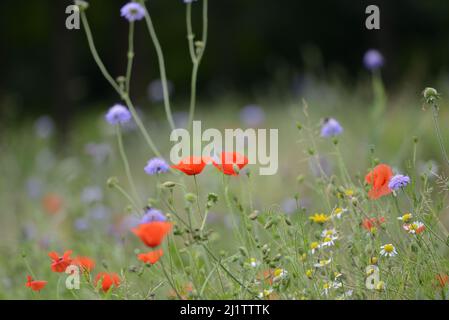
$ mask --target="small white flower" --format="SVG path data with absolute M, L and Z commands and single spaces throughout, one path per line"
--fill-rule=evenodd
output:
M 276 268 L 274 272 L 273 282 L 277 282 L 287 277 L 288 273 L 288 271 L 280 268 Z
M 321 234 L 322 239 L 323 238 L 330 237 L 335 237 L 337 236 L 337 232 L 335 228 L 331 228 L 333 229 L 324 229 Z
M 331 263 L 332 259 L 330 258 L 328 259 L 320 260 L 318 263 L 314 264 L 314 267 L 319 268 L 326 266 Z
M 336 237 L 325 237 L 322 242 L 319 246 L 320 248 L 333 246 L 335 243 L 333 242 L 339 238 Z
M 330 281 L 325 283 L 324 282 L 323 288 L 322 295 L 328 295 L 331 289 L 337 289 L 341 287 L 342 287 L 342 283 L 337 281 Z
M 251 258 L 249 262 L 250 266 L 254 268 L 258 267 L 260 264 L 260 262 L 255 259 L 257 258 Z
M 401 221 L 406 222 L 410 221 L 412 217 L 412 214 L 410 213 L 406 213 L 400 217 L 396 218 Z
M 334 209 L 331 215 L 331 218 L 334 218 L 341 219 L 342 214 L 348 211 L 348 209 L 346 208 L 342 208 L 338 207 Z
M 386 244 L 382 246 L 381 245 L 381 249 L 380 254 L 383 256 L 393 257 L 393 256 L 397 255 L 397 252 L 395 247 L 391 244 Z
M 320 248 L 320 244 L 317 242 L 312 242 L 310 245 L 310 247 L 311 251 L 310 249 L 311 254 L 313 254 Z
M 408 224 L 403 225 L 404 230 L 411 234 L 418 234 L 422 233 L 425 229 L 425 225 L 421 222 L 419 221 L 415 221 L 414 223 Z
M 345 292 L 341 295 L 336 298 L 336 300 L 345 300 L 345 298 L 348 298 L 352 296 L 353 292 L 353 290 L 349 290 Z
M 273 290 L 272 288 L 268 289 L 265 289 L 261 292 L 258 294 L 258 297 L 262 299 L 262 298 L 266 298 L 270 296 L 272 294 Z

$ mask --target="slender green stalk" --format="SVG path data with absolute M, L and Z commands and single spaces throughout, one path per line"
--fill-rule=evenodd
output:
M 117 92 L 121 97 L 123 93 L 119 86 L 107 70 L 102 61 L 96 49 L 90 28 L 85 12 L 81 9 L 81 18 L 88 42 L 90 50 L 96 63 L 100 69 L 103 75 L 106 79 Z
M 201 219 L 203 219 L 203 216 L 201 210 L 199 199 L 199 187 L 197 182 L 196 175 L 193 176 L 194 180 L 196 193 L 196 199 L 197 207 L 200 218 Z
M 194 44 L 194 35 L 192 30 L 191 13 L 191 3 L 187 4 L 186 14 L 187 30 L 188 34 L 189 50 L 191 56 L 193 67 L 192 66 L 191 85 L 191 93 L 189 114 L 188 129 L 191 131 L 195 112 L 196 104 L 197 80 L 199 67 L 206 48 L 208 32 L 208 0 L 203 0 L 203 6 L 202 13 L 203 21 L 202 38 L 200 43 Z M 196 51 L 194 50 L 196 45 Z
M 128 47 L 127 60 L 128 58 L 126 77 L 126 91 L 128 95 L 129 97 L 130 95 L 130 85 L 132 69 L 134 56 L 134 27 L 135 25 L 133 21 L 131 21 L 129 26 Z
M 443 141 L 439 124 L 438 120 L 439 112 L 438 107 L 436 103 L 434 103 L 433 105 L 432 103 L 433 116 L 435 129 L 436 131 L 437 137 L 440 147 L 441 151 L 446 162 L 449 166 L 449 160 L 445 146 Z
M 131 172 L 128 159 L 126 153 L 124 149 L 122 133 L 121 130 L 120 125 L 116 125 L 116 132 L 119 150 L 125 169 L 126 175 L 132 191 L 136 200 L 137 200 L 137 202 L 141 207 L 141 201 L 136 187 Z
M 167 272 L 161 259 L 159 262 L 160 262 L 161 266 L 161 268 L 170 285 L 175 292 L 176 296 L 177 294 L 178 299 L 182 300 L 182 297 L 178 291 L 176 287 L 170 278 Z
M 147 143 L 149 147 L 156 156 L 161 157 L 162 157 L 156 146 L 145 128 L 132 102 L 127 94 L 125 94 L 123 98 L 133 117 L 136 124 L 140 130 L 143 135 L 145 140 Z
M 162 84 L 164 103 L 167 119 L 172 130 L 174 130 L 175 126 L 172 115 L 170 104 L 169 96 L 167 79 L 166 75 L 165 62 L 163 52 L 158 38 L 153 25 L 151 18 L 147 9 L 146 10 L 145 19 L 149 33 L 155 48 L 158 60 L 159 67 L 160 71 L 160 76 Z M 145 6 L 144 0 L 140 0 L 140 3 Z
M 106 79 L 117 92 L 124 101 L 130 110 L 135 122 L 140 130 L 152 152 L 157 156 L 161 156 L 155 145 L 149 135 L 136 111 L 132 103 L 128 94 L 122 90 L 116 82 L 111 76 L 107 70 L 97 52 L 87 18 L 84 12 L 81 10 L 81 17 L 83 25 L 88 41 L 90 50 L 93 56 L 96 63 L 100 69 L 103 75 Z M 129 75 L 132 73 L 130 71 Z
M 136 212 L 140 212 L 141 209 L 139 207 L 134 201 L 132 197 L 119 185 L 116 183 L 115 183 L 111 186 L 115 188 L 129 201 L 136 211 Z

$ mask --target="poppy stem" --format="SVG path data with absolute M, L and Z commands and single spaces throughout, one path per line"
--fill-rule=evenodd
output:
M 221 260 L 216 257 L 210 250 L 207 246 L 206 244 L 202 243 L 202 245 L 206 251 L 220 266 L 233 280 L 247 291 L 252 295 L 254 295 L 257 299 L 257 295 L 253 292 L 245 285 L 238 279 L 222 264 Z
M 175 292 L 179 300 L 183 300 L 181 295 L 180 294 L 172 281 L 169 276 L 161 259 L 160 261 L 161 267 L 162 270 L 170 285 Z
M 196 175 L 193 175 L 195 185 L 196 193 L 196 200 L 198 211 L 200 218 L 200 220 L 202 220 L 204 219 L 202 214 L 199 199 L 199 189 L 196 177 Z

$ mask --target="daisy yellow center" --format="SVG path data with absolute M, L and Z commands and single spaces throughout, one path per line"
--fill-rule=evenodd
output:
M 334 212 L 336 213 L 334 214 L 340 214 L 342 212 L 342 208 L 336 208 Z
M 318 242 L 312 242 L 310 246 L 311 249 L 316 249 L 318 246 L 319 245 Z
M 333 240 L 329 237 L 325 237 L 324 240 L 324 242 L 329 242 Z
M 412 217 L 412 214 L 408 213 L 407 213 L 403 215 L 402 220 L 405 222 L 409 221 Z
M 348 196 L 352 196 L 354 193 L 355 192 L 351 189 L 347 189 L 345 192 L 346 195 Z
M 283 272 L 283 269 L 278 268 L 274 271 L 274 275 L 277 277 L 281 276 Z
M 329 217 L 327 215 L 323 214 L 315 214 L 314 216 L 310 217 L 311 220 L 316 223 L 322 224 L 328 221 L 329 219 Z
M 392 244 L 388 244 L 384 246 L 384 250 L 389 253 L 393 252 L 394 250 L 394 246 Z

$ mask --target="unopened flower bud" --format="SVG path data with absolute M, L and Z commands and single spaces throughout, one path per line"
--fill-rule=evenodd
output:
M 84 11 L 88 9 L 89 5 L 89 3 L 85 1 L 79 0 L 75 0 L 74 2 L 76 6 L 78 6 L 81 11 Z

